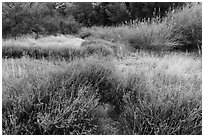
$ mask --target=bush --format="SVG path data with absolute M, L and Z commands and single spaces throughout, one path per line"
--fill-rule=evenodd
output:
M 43 58 L 48 59 L 64 59 L 68 60 L 71 59 L 71 60 L 79 56 L 80 56 L 80 51 L 76 49 L 72 48 L 66 48 L 48 47 L 35 46 L 31 47 L 15 46 L 10 45 L 12 46 L 3 46 L 2 51 L 2 57 L 5 58 L 20 58 L 24 56 L 28 56 L 35 59 L 39 59 Z
M 88 42 L 83 42 L 84 40 L 72 37 L 62 36 L 50 36 L 48 37 L 43 37 L 36 40 L 32 38 L 26 37 L 21 37 L 15 40 L 13 39 L 8 39 L 3 41 L 2 53 L 2 57 L 5 58 L 20 58 L 24 56 L 28 56 L 35 59 L 39 59 L 43 58 L 48 59 L 59 59 L 72 60 L 76 58 L 78 58 L 90 56 L 96 54 L 104 56 L 112 55 L 112 54 L 117 52 L 117 48 L 115 44 L 101 40 L 91 40 Z
M 117 54 L 119 50 L 122 45 L 118 43 L 115 43 L 107 41 L 101 39 L 93 38 L 89 38 L 87 39 L 81 44 L 82 50 L 83 51 L 87 53 L 85 54 L 99 54 L 97 55 L 102 54 L 104 56 L 112 55 L 116 55 Z
M 82 26 L 71 17 L 66 17 L 66 19 L 63 19 L 65 18 L 58 16 L 53 17 L 47 18 L 47 20 L 45 20 L 43 25 L 45 29 L 45 33 L 49 35 L 60 34 L 76 34 L 78 33 Z
M 57 3 L 40 3 L 24 2 L 26 3 L 21 2 L 17 3 L 13 2 L 13 3 L 9 2 L 5 2 L 3 3 L 2 12 L 3 10 L 2 19 L 2 34 L 3 38 L 13 37 L 20 36 L 22 35 L 35 33 L 37 39 L 39 35 L 68 34 L 76 34 L 80 30 L 81 26 L 71 15 L 65 15 L 56 9 L 58 7 Z
M 18 59 L 13 62 L 13 59 L 4 59 L 3 70 L 2 114 L 3 134 L 127 134 L 187 134 L 201 134 L 202 130 L 202 97 L 201 62 L 200 58 L 193 58 L 183 54 L 172 54 L 159 57 L 140 52 L 139 54 L 135 54 L 135 57 L 118 60 L 110 58 L 103 58 L 96 56 L 89 57 L 84 59 L 75 60 L 71 63 L 57 61 L 55 62 L 26 59 Z
M 189 52 L 193 51 L 197 51 L 201 52 L 202 34 L 202 15 L 201 4 L 191 3 L 186 5 L 182 8 L 176 9 L 167 13 L 167 16 L 162 18 L 158 17 L 153 18 L 146 20 L 140 21 L 136 20 L 126 24 L 115 27 L 101 27 L 83 28 L 81 32 L 81 36 L 90 36 L 110 41 L 117 41 L 130 46 L 133 51 L 136 49 L 140 49 L 152 51 L 169 51 L 176 50 L 189 51 Z
M 55 85 L 58 83 L 45 83 L 45 85 L 41 85 L 40 83 L 35 83 L 35 80 L 33 81 L 29 79 L 23 79 L 29 82 L 24 82 L 18 83 L 24 86 L 23 88 L 19 85 L 15 87 L 16 89 L 17 96 L 11 94 L 9 95 L 13 97 L 9 100 L 4 98 L 3 105 L 3 134 L 26 134 L 30 135 L 35 134 L 46 134 L 50 135 L 55 134 L 93 134 L 97 131 L 97 126 L 95 120 L 93 120 L 91 111 L 94 109 L 98 101 L 95 96 L 87 87 L 82 87 L 78 89 L 77 95 L 69 96 L 67 95 L 73 94 L 71 90 L 66 91 L 60 88 L 56 90 L 55 86 L 61 86 L 59 85 Z M 33 86 L 29 87 L 29 84 Z M 18 92 L 23 92 L 21 94 Z M 54 89 L 50 88 L 54 87 Z M 22 89 L 22 91 L 18 90 Z M 56 84 L 52 85 L 51 84 Z
M 157 71 L 154 75 L 148 78 L 143 74 L 130 74 L 127 77 L 126 91 L 124 97 L 125 104 L 125 109 L 121 117 L 126 118 L 121 121 L 127 127 L 127 134 L 151 135 L 165 135 L 202 134 L 202 119 L 201 94 L 200 79 L 191 77 L 190 80 L 170 74 L 161 71 Z
M 67 87 L 69 87 L 72 85 L 68 85 L 73 83 L 75 86 L 76 87 L 82 86 L 83 84 L 88 85 L 86 84 L 91 85 L 92 88 L 93 86 L 93 89 L 97 89 L 99 93 L 96 94 L 99 94 L 101 101 L 105 101 L 103 102 L 106 103 L 108 102 L 114 104 L 114 102 L 118 102 L 120 99 L 118 98 L 121 98 L 121 94 L 119 97 L 120 92 L 117 90 L 120 85 L 120 81 L 114 71 L 114 65 L 111 65 L 111 62 L 108 62 L 103 59 L 104 58 L 100 59 L 103 61 L 98 61 L 98 59 L 96 59 L 88 58 L 88 59 L 80 61 L 78 61 L 75 63 L 73 63 L 73 66 L 68 71 L 64 72 L 63 71 L 60 75 L 58 74 L 57 73 L 58 76 L 66 79 L 67 80 L 71 82 L 71 83 L 66 83 L 68 84 Z M 72 69 L 74 72 L 74 73 L 71 71 Z M 58 77 L 57 76 L 53 76 L 56 77 Z
M 167 19 L 170 26 L 171 24 L 172 28 L 171 37 L 178 43 L 179 43 L 175 48 L 183 51 L 187 50 L 188 51 L 200 51 L 201 53 L 202 37 L 202 5 L 200 4 L 192 3 L 187 5 L 182 8 L 176 10 L 169 13 L 168 12 Z
M 164 24 L 165 23 L 160 23 L 160 21 L 156 19 L 158 21 L 154 21 L 150 24 L 147 22 L 139 23 L 136 28 L 132 28 L 134 29 L 130 32 L 129 37 L 127 37 L 127 42 L 128 40 L 129 45 L 135 49 L 139 49 L 153 51 L 165 51 L 170 49 L 177 44 L 170 36 L 171 32 L 171 28 Z
M 65 71 L 60 71 L 51 73 L 45 77 L 42 75 L 36 76 L 30 73 L 29 77 L 25 78 L 18 83 L 4 89 L 3 94 L 2 112 L 3 116 L 3 134 L 68 134 L 100 134 L 98 128 L 98 118 L 94 113 L 96 113 L 95 109 L 99 106 L 100 103 L 107 103 L 114 107 L 114 111 L 116 110 L 121 114 L 122 98 L 123 94 L 118 86 L 120 85 L 119 79 L 117 77 L 114 73 L 114 68 L 111 63 L 106 64 L 107 62 L 103 60 L 99 61 L 98 59 L 88 58 L 69 65 Z

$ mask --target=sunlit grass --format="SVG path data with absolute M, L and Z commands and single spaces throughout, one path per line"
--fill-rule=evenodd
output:
M 77 58 L 81 58 L 94 55 L 97 54 L 97 55 L 106 56 L 113 55 L 113 54 L 117 55 L 117 52 L 122 52 L 120 48 L 122 44 L 118 44 L 118 45 L 114 43 L 105 41 L 103 40 L 92 40 L 86 41 L 82 39 L 70 36 L 45 36 L 47 37 L 42 37 L 38 39 L 35 39 L 27 37 L 20 37 L 16 39 L 7 39 L 3 40 L 2 45 L 3 45 L 2 50 L 2 57 L 5 58 L 20 58 L 28 56 L 29 57 L 36 59 L 63 59 L 71 61 Z
M 175 10 L 169 12 L 166 17 L 162 18 L 156 17 L 148 20 L 140 21 L 141 22 L 136 21 L 131 24 L 124 24 L 119 26 L 113 27 L 101 27 L 83 28 L 81 32 L 81 36 L 90 35 L 90 36 L 111 41 L 118 41 L 125 44 L 130 46 L 134 49 L 139 49 L 155 51 L 159 52 L 164 51 L 180 50 L 185 51 L 193 51 L 197 52 L 201 54 L 202 27 L 202 8 L 201 4 L 191 3 L 179 9 Z
M 92 35 L 84 40 L 67 36 L 48 36 L 35 39 L 28 37 L 20 37 L 16 39 L 9 39 L 3 40 L 2 79 L 2 133 L 10 135 L 23 134 L 59 135 L 70 134 L 84 135 L 91 134 L 119 134 L 132 135 L 136 134 L 147 135 L 193 135 L 202 134 L 202 65 L 201 54 L 184 52 L 172 52 L 173 48 L 181 49 L 180 46 L 189 49 L 201 46 L 200 31 L 190 33 L 195 29 L 201 29 L 199 24 L 202 20 L 195 20 L 201 15 L 200 11 L 201 5 L 188 6 L 181 10 L 173 11 L 164 19 L 156 18 L 151 21 L 145 21 L 134 24 L 124 25 L 116 27 L 100 27 L 84 28 L 81 37 L 90 34 Z M 185 47 L 186 43 L 190 44 Z
M 143 52 L 139 52 L 134 55 L 128 56 L 122 59 L 98 57 L 97 56 L 76 60 L 72 62 L 60 61 L 34 60 L 29 58 L 15 59 L 3 59 L 3 66 L 3 118 L 4 122 L 3 131 L 4 134 L 108 134 L 112 133 L 117 134 L 201 134 L 201 118 L 202 120 L 201 105 L 202 96 L 201 87 L 201 58 L 190 56 L 186 54 L 167 54 L 163 57 Z M 64 115 L 63 108 L 67 108 L 63 105 L 80 106 L 82 111 L 75 113 L 71 113 L 75 108 L 70 108 L 69 114 L 78 119 L 83 118 L 83 114 L 86 114 L 88 119 L 80 128 L 66 132 L 69 127 L 70 122 L 60 130 L 56 128 L 51 131 L 50 125 L 54 124 L 53 118 L 57 120 L 60 115 Z M 36 118 L 39 120 L 47 119 L 38 123 L 39 129 L 32 124 L 30 128 L 25 126 L 26 122 Z M 24 130 L 18 122 L 25 112 L 30 114 L 37 113 L 38 115 L 33 115 L 23 122 Z M 42 108 L 38 106 L 47 98 L 49 98 L 53 101 L 45 103 L 50 109 Z M 8 113 L 12 115 L 14 123 L 9 124 L 10 120 L 6 116 Z M 85 131 L 80 130 L 88 123 L 92 124 Z M 67 99 L 76 101 L 65 103 Z M 34 102 L 37 96 L 39 103 Z M 55 102 L 62 104 L 57 107 Z M 61 103 L 59 101 L 60 98 L 64 98 Z M 29 109 L 30 104 L 34 109 Z M 60 120 L 56 123 L 62 124 Z M 80 121 L 73 124 L 80 124 Z M 87 95 L 84 99 L 83 95 Z M 9 125 L 10 129 L 6 128 Z M 15 109 L 11 109 L 13 106 Z M 111 126 L 110 122 L 113 122 Z

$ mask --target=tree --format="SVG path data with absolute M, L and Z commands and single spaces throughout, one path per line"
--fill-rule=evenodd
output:
M 50 3 L 36 2 L 29 2 L 25 3 L 19 2 L 18 3 L 12 2 L 6 3 L 8 2 L 2 4 L 2 27 L 3 37 L 17 36 L 19 35 L 32 33 L 33 32 L 37 34 L 49 34 L 64 33 L 62 34 L 72 33 L 76 33 L 80 27 L 79 26 L 79 25 L 72 16 L 67 14 L 67 10 L 66 3 L 64 7 L 63 3 L 58 3 L 54 2 Z
M 15 34 L 19 32 L 22 33 L 26 33 L 28 26 L 25 22 L 24 18 L 28 18 L 29 16 L 29 11 L 30 3 L 19 3 L 7 2 L 2 4 L 2 26 L 3 38 L 6 35 L 17 35 Z M 27 29 L 22 29 L 22 28 L 26 28 Z
M 108 19 L 110 20 L 112 24 L 118 24 L 126 21 L 130 19 L 130 13 L 129 13 L 125 4 L 125 3 L 118 2 L 116 3 L 110 3 L 107 5 L 107 9 L 105 10 L 107 15 L 108 15 Z
M 90 2 L 77 2 L 73 3 L 74 5 L 74 10 L 72 10 L 74 18 L 80 23 L 81 23 L 86 26 L 92 26 L 95 22 L 95 10 L 93 4 Z
M 127 8 L 131 15 L 131 19 L 133 20 L 134 19 L 138 19 L 140 20 L 146 18 L 151 18 L 151 17 L 160 15 L 161 17 L 164 16 L 165 16 L 166 12 L 171 8 L 175 8 L 175 7 L 184 5 L 186 3 L 182 2 L 126 2 L 125 4 Z

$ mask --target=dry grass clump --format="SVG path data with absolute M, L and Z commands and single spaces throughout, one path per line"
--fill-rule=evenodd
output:
M 117 113 L 121 113 L 122 107 L 122 93 L 119 87 L 120 81 L 114 70 L 114 65 L 105 60 L 98 60 L 93 57 L 82 60 L 79 60 L 69 64 L 66 68 L 46 74 L 36 75 L 29 72 L 29 76 L 19 80 L 16 83 L 4 84 L 3 93 L 2 111 L 3 113 L 3 134 L 100 134 L 97 126 L 99 117 L 94 114 L 96 107 L 101 105 L 99 103 L 107 103 L 111 105 Z
M 102 54 L 104 56 L 113 55 L 117 57 L 124 56 L 124 53 L 125 55 L 127 51 L 124 44 L 118 43 L 116 43 L 108 41 L 101 39 L 93 38 L 89 38 L 87 39 L 81 44 L 82 50 L 88 54 L 98 54 L 96 55 Z
M 172 26 L 172 32 L 171 37 L 175 39 L 175 41 L 179 43 L 175 48 L 183 51 L 187 51 L 185 50 L 192 51 L 201 52 L 202 38 L 202 5 L 200 4 L 194 3 L 190 3 L 192 4 L 188 4 L 180 9 L 176 9 L 173 11 L 168 13 L 167 16 L 167 20 L 168 25 Z
M 2 53 L 2 57 L 5 58 L 20 58 L 26 56 L 28 56 L 35 59 L 39 59 L 43 58 L 48 59 L 60 59 L 73 60 L 77 58 L 80 58 L 90 56 L 95 54 L 99 55 L 106 56 L 112 55 L 117 53 L 120 46 L 116 46 L 113 43 L 100 40 L 96 41 L 97 40 L 91 40 L 88 42 L 78 38 L 65 36 L 51 36 L 47 37 L 41 38 L 35 40 L 31 38 L 22 37 L 15 40 L 16 39 L 8 39 L 3 41 Z
M 169 51 L 173 50 L 192 51 L 201 53 L 202 33 L 202 8 L 201 4 L 194 3 L 190 3 L 179 9 L 176 9 L 167 13 L 167 16 L 163 18 L 156 17 L 148 20 L 140 21 L 141 22 L 136 21 L 131 24 L 125 25 L 124 24 L 116 27 L 101 27 L 83 28 L 81 34 L 83 36 L 90 36 L 111 41 L 118 41 L 122 43 L 126 44 L 136 49 L 140 49 L 152 51 Z
M 5 58 L 20 58 L 24 56 L 29 56 L 29 57 L 38 59 L 43 58 L 63 58 L 67 59 L 77 57 L 77 55 L 80 55 L 80 44 L 81 44 L 83 40 L 80 41 L 80 40 L 76 38 L 72 38 L 64 36 L 48 36 L 50 37 L 46 37 L 35 40 L 35 39 L 28 37 L 21 37 L 17 39 L 9 39 L 3 40 L 2 46 L 3 44 L 2 51 L 2 57 Z
M 171 12 L 163 19 L 158 18 L 129 25 L 123 25 L 116 27 L 94 27 L 90 29 L 84 28 L 82 36 L 92 35 L 84 40 L 74 42 L 74 38 L 63 36 L 52 36 L 36 39 L 22 37 L 17 39 L 7 39 L 3 41 L 2 53 L 3 57 L 2 76 L 2 128 L 3 134 L 27 134 L 31 135 L 35 134 L 48 135 L 56 134 L 60 135 L 67 134 L 115 134 L 168 135 L 198 135 L 202 134 L 202 64 L 200 56 L 197 55 L 201 48 L 201 5 L 197 4 L 189 4 L 182 8 Z M 153 52 L 156 51 L 171 51 L 174 50 L 182 50 L 195 51 L 196 56 L 190 53 L 176 52 L 178 53 L 164 52 Z
M 126 128 L 127 134 L 157 134 L 161 135 L 196 134 L 202 134 L 202 76 L 201 67 L 202 69 L 201 61 L 198 57 L 194 59 L 186 55 L 173 55 L 167 55 L 163 57 L 147 56 L 142 56 L 131 59 L 124 60 L 120 62 L 118 68 L 124 72 L 126 77 L 124 81 L 126 81 L 126 91 L 124 96 L 125 108 L 124 112 L 121 117 L 121 122 Z
M 202 30 L 202 7 L 200 4 L 192 3 L 186 5 L 180 9 L 176 9 L 168 13 L 167 16 L 161 19 L 159 18 L 151 19 L 151 21 L 145 21 L 138 24 L 134 29 L 134 33 L 130 34 L 132 35 L 128 37 L 128 42 L 129 42 L 131 46 L 135 47 L 137 49 L 141 49 L 157 51 L 178 50 L 186 51 L 190 51 L 201 52 Z
M 126 124 L 129 128 L 129 134 L 149 134 L 170 135 L 196 134 L 202 134 L 202 103 L 201 80 L 197 78 L 191 78 L 190 80 L 166 74 L 163 72 L 158 72 L 152 77 L 147 80 L 141 79 L 143 76 L 136 74 L 131 74 L 130 79 L 128 83 L 133 83 L 127 87 L 129 87 L 125 95 L 125 101 L 126 103 L 125 110 L 122 117 L 125 117 Z
M 201 134 L 202 130 L 202 115 L 201 68 L 201 62 L 200 58 L 194 58 L 188 55 L 180 54 L 171 54 L 163 56 L 157 56 L 143 53 L 130 56 L 119 60 L 115 58 L 106 58 L 95 56 L 77 60 L 70 63 L 57 61 L 53 62 L 45 60 L 42 62 L 29 59 L 22 61 L 19 59 L 12 63 L 12 59 L 8 59 L 3 62 L 3 100 L 2 105 L 3 111 L 3 134 L 127 134 Z M 16 80 L 12 81 L 14 76 Z

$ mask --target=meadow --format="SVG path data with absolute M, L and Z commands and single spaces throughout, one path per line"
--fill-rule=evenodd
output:
M 64 35 L 52 36 L 45 36 L 35 39 L 30 36 L 23 36 L 11 39 L 2 39 L 2 134 L 7 135 L 98 135 L 196 135 L 202 135 L 202 53 L 201 49 L 202 39 L 202 6 L 198 4 L 189 4 L 182 8 L 171 11 L 163 18 L 155 18 L 138 22 L 137 21 L 120 25 L 115 27 L 99 27 L 83 28 L 77 36 L 78 37 Z

